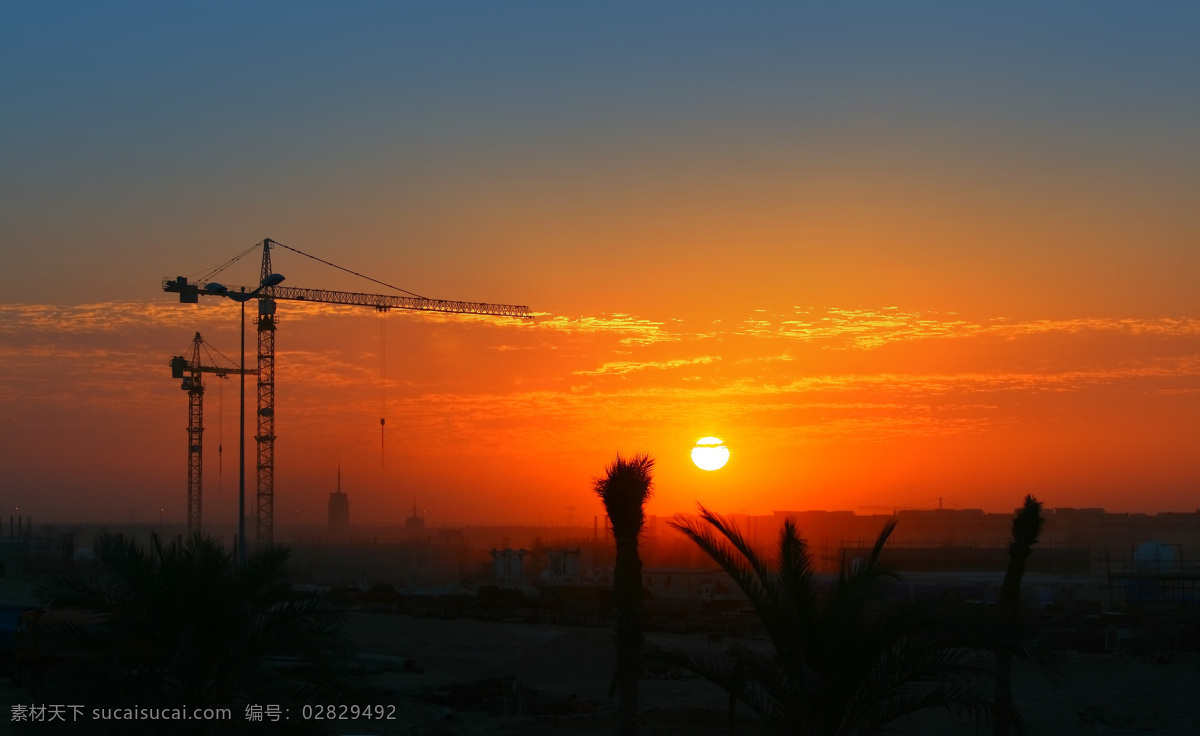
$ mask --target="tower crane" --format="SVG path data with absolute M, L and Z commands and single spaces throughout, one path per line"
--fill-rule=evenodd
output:
M 394 289 L 403 290 L 328 262 L 268 238 L 263 240 L 259 287 L 253 288 L 225 285 L 215 282 L 189 283 L 187 277 L 163 278 L 163 292 L 179 294 L 179 303 L 197 303 L 199 295 L 252 297 L 258 301 L 257 334 L 257 431 L 255 437 L 257 445 L 257 543 L 270 544 L 273 540 L 275 412 L 275 345 L 277 301 L 296 301 L 371 307 L 379 311 L 398 309 L 533 319 L 533 314 L 527 306 L 432 299 L 413 294 L 406 296 L 360 293 L 278 285 L 282 278 L 272 273 L 271 248 L 278 246 Z
M 218 378 L 225 378 L 230 374 L 243 374 L 243 369 L 201 364 L 201 347 L 206 344 L 200 333 L 196 332 L 188 355 L 171 357 L 170 364 L 173 378 L 182 380 L 181 389 L 187 391 L 189 400 L 188 443 L 187 526 L 189 535 L 200 531 L 202 519 L 202 470 L 203 396 L 205 388 L 202 381 L 202 373 L 212 373 Z M 258 373 L 258 369 L 245 369 L 244 374 L 253 375 Z

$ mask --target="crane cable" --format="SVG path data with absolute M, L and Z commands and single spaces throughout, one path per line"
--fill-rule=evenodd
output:
M 228 365 L 227 369 L 232 370 L 236 369 L 238 364 L 230 358 L 205 341 L 203 343 L 206 354 L 214 367 L 217 367 L 217 362 L 212 356 L 212 352 L 224 359 Z
M 206 272 L 196 272 L 188 276 L 194 283 L 202 283 L 210 281 L 217 275 L 242 258 L 261 247 L 261 243 L 255 243 L 246 250 L 230 259 L 222 264 Z
M 407 290 L 370 277 L 365 275 L 303 252 L 280 242 L 272 240 L 271 242 L 282 247 L 319 262 L 345 272 L 359 277 L 394 290 L 402 292 L 416 298 L 423 299 L 431 299 Z

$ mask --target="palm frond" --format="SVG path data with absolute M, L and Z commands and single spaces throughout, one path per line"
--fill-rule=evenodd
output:
M 741 588 L 759 616 L 776 652 L 770 655 L 735 650 L 719 655 L 703 652 L 676 653 L 677 661 L 722 687 L 784 731 L 823 734 L 874 734 L 896 720 L 928 708 L 943 708 L 981 717 L 997 712 L 984 687 L 992 675 L 991 660 L 979 653 L 989 651 L 992 633 L 958 601 L 947 595 L 917 595 L 903 601 L 889 601 L 887 591 L 899 577 L 884 561 L 885 545 L 895 528 L 894 520 L 884 526 L 869 553 L 854 565 L 844 564 L 828 592 L 820 596 L 815 585 L 811 554 L 792 521 L 785 521 L 778 539 L 778 561 L 772 567 L 727 520 L 703 507 L 698 521 L 676 519 L 670 523 L 700 547 Z
M 1027 495 L 1021 508 L 1017 510 L 1013 518 L 1010 542 L 1010 554 L 1018 554 L 1024 557 L 1028 556 L 1032 547 L 1037 543 L 1044 525 L 1045 520 L 1042 511 L 1043 504 L 1031 495 Z
M 593 488 L 602 501 L 612 526 L 614 537 L 628 537 L 638 535 L 644 524 L 644 505 L 653 493 L 653 475 L 654 459 L 646 453 L 639 453 L 628 459 L 624 458 L 618 453 L 614 462 L 609 465 L 604 475 L 593 479 Z
M 802 606 L 811 602 L 811 595 L 814 591 L 813 577 L 814 570 L 807 543 L 800 537 L 798 529 L 791 519 L 785 519 L 780 534 L 779 546 L 778 579 L 789 600 Z
M 719 532 L 740 555 L 753 571 L 760 581 L 765 581 L 769 579 L 769 571 L 765 562 L 747 541 L 744 536 L 734 523 L 706 508 L 702 504 L 698 504 L 701 519 Z
M 769 634 L 778 629 L 774 624 L 776 607 L 769 585 L 769 578 L 762 577 L 754 566 L 723 536 L 719 538 L 709 529 L 687 520 L 675 519 L 668 523 L 673 527 L 685 535 L 729 575 L 734 582 L 746 595 L 750 603 L 755 609 Z
M 900 579 L 899 575 L 891 568 L 883 563 L 882 556 L 886 542 L 896 528 L 897 521 L 893 519 L 885 523 L 866 558 L 857 560 L 850 564 L 843 559 L 838 576 L 831 588 L 830 594 L 833 599 L 844 598 L 852 601 L 863 595 L 876 596 L 889 584 Z

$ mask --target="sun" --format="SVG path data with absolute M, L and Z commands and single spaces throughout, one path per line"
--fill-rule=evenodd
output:
M 691 457 L 694 464 L 701 469 L 708 471 L 715 471 L 725 466 L 729 459 L 730 453 L 728 448 L 721 439 L 709 436 L 701 438 L 691 450 Z

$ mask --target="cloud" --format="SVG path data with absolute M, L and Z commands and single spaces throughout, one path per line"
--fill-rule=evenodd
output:
M 178 326 L 196 323 L 195 309 L 202 310 L 207 318 L 218 314 L 214 307 L 197 305 L 186 308 L 155 302 L 115 301 L 102 303 L 74 305 L 0 304 L 0 335 L 14 335 L 22 332 L 51 333 L 67 333 L 115 332 L 146 327 Z
M 713 322 L 658 321 L 622 314 L 573 317 L 543 315 L 536 324 L 468 316 L 410 312 L 388 332 L 388 371 L 379 364 L 379 327 L 342 317 L 374 314 L 356 307 L 292 303 L 279 307 L 288 337 L 278 345 L 280 431 L 293 437 L 326 435 L 330 426 L 376 426 L 385 389 L 388 428 L 405 426 L 405 448 L 433 455 L 460 453 L 462 446 L 529 455 L 606 442 L 615 436 L 652 439 L 714 416 L 783 447 L 789 442 L 947 435 L 979 432 L 1020 422 L 1030 408 L 1072 396 L 1093 397 L 1120 392 L 1143 401 L 1191 401 L 1200 391 L 1200 319 L 1089 318 L 1019 321 L 1000 318 L 979 320 L 896 308 L 816 308 Z M 73 305 L 0 305 L 0 412 L 11 427 L 27 416 L 58 414 L 85 406 L 104 410 L 116 423 L 136 408 L 136 421 L 168 433 L 179 430 L 178 386 L 168 380 L 167 357 L 181 352 L 198 324 L 211 324 L 216 343 L 236 344 L 237 310 L 232 303 L 180 305 L 163 301 Z M 907 344 L 913 349 L 879 351 L 886 344 Z M 978 351 L 971 340 L 987 340 L 988 350 Z M 307 329 L 292 331 L 291 324 L 304 320 Z
M 716 356 L 707 355 L 689 359 L 679 359 L 664 361 L 648 361 L 640 362 L 630 361 L 605 363 L 600 368 L 592 370 L 579 370 L 573 372 L 577 375 L 594 375 L 611 374 L 620 375 L 648 369 L 669 369 L 688 365 L 709 364 L 721 359 Z
M 900 341 L 943 339 L 958 339 L 989 336 L 1009 339 L 1046 334 L 1076 334 L 1088 332 L 1119 333 L 1133 336 L 1152 335 L 1171 337 L 1200 337 L 1200 319 L 1188 318 L 1135 319 L 1129 318 L 1084 318 L 1057 320 L 1012 321 L 1002 317 L 975 322 L 954 318 L 958 315 L 907 311 L 891 307 L 882 310 L 827 308 L 822 310 L 797 308 L 798 318 L 780 320 L 776 326 L 765 320 L 753 320 L 753 329 L 744 332 L 757 336 L 807 341 L 824 341 L 836 348 L 869 349 Z
M 598 334 L 617 336 L 622 345 L 647 345 L 662 342 L 679 341 L 682 336 L 676 333 L 670 333 L 663 329 L 663 323 L 634 317 L 619 313 L 605 316 L 569 318 L 564 316 L 557 316 L 537 320 L 538 329 L 564 332 L 577 335 Z
M 736 361 L 740 365 L 754 363 L 789 362 L 794 361 L 795 356 L 786 353 L 779 355 L 757 356 L 756 357 L 743 359 Z

